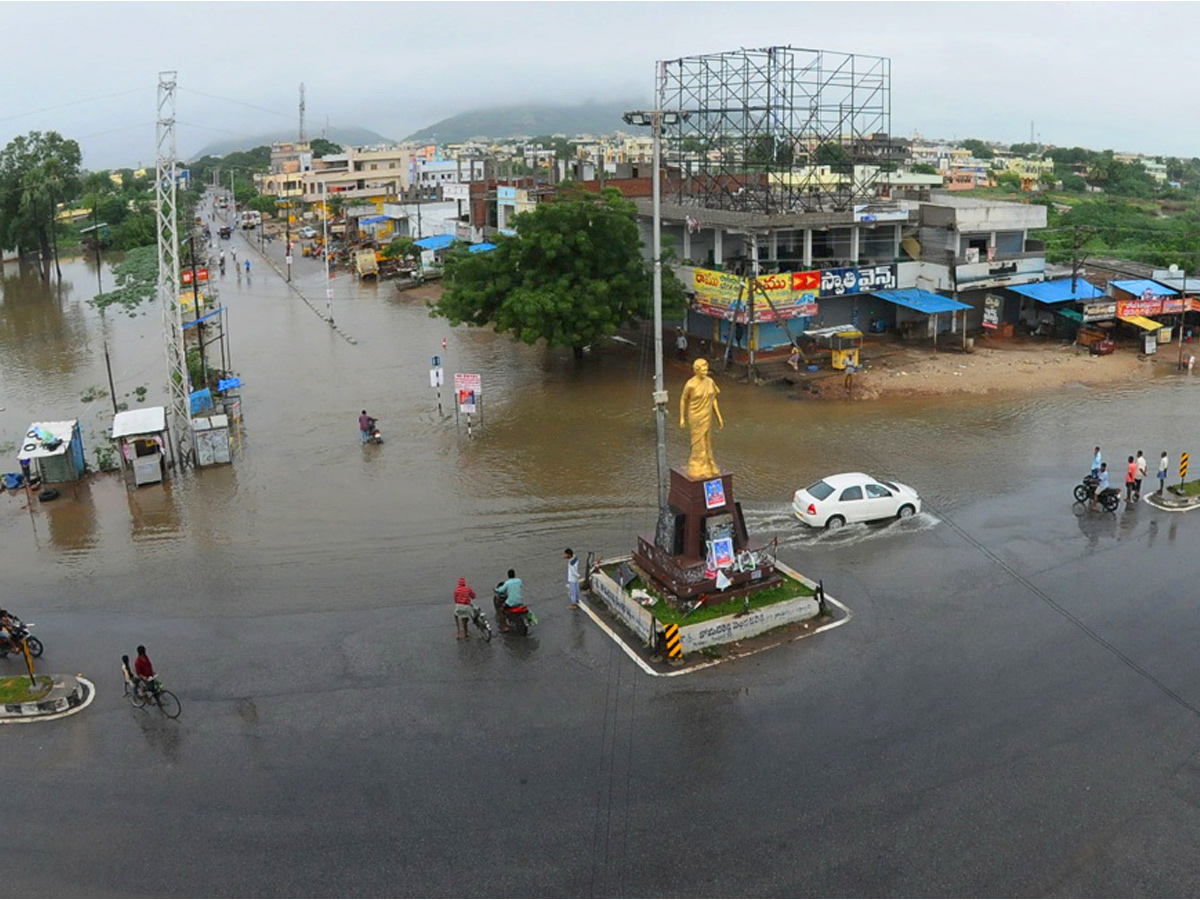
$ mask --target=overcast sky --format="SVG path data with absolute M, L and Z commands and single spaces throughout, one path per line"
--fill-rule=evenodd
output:
M 1028 141 L 1031 123 L 1043 143 L 1200 157 L 1197 57 L 1200 5 L 1189 3 L 584 3 L 322 3 L 29 3 L 0 3 L 6 41 L 0 60 L 0 142 L 33 130 L 55 130 L 80 142 L 88 169 L 153 163 L 158 72 L 178 72 L 178 153 L 184 159 L 214 140 L 296 128 L 299 83 L 305 82 L 309 137 L 325 126 L 363 126 L 395 140 L 453 114 L 485 106 L 535 101 L 574 103 L 586 100 L 650 102 L 656 60 L 781 44 L 883 56 L 892 60 L 892 131 L 898 135 Z

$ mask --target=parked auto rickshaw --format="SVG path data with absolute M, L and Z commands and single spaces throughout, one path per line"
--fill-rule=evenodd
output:
M 863 335 L 861 331 L 855 330 L 847 330 L 830 335 L 828 339 L 831 347 L 831 364 L 834 369 L 843 370 L 849 367 L 857 368 L 860 363 L 860 352 L 863 342 Z

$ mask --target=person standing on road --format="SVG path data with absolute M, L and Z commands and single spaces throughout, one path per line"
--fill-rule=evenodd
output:
M 360 443 L 365 445 L 368 441 L 371 431 L 373 423 L 372 419 L 364 408 L 360 415 L 358 421 L 360 432 Z
M 1158 467 L 1158 475 L 1159 485 L 1158 494 L 1161 495 L 1164 493 L 1165 485 L 1169 463 L 1167 452 L 1163 450 Z
M 570 548 L 565 548 L 564 557 L 567 562 L 567 589 L 570 609 L 577 609 L 579 605 L 580 579 L 580 569 L 579 560 Z
M 1137 476 L 1137 467 L 1134 456 L 1129 456 L 1127 466 L 1125 482 L 1126 495 L 1125 498 L 1127 504 L 1133 503 L 1133 497 Z
M 1098 477 L 1102 463 L 1101 448 L 1099 446 L 1095 447 L 1091 473 L 1093 477 Z
M 454 611 L 457 631 L 456 636 L 457 640 L 469 639 L 468 627 L 473 614 L 473 601 L 476 597 L 475 592 L 469 586 L 464 577 L 459 577 L 454 593 Z
M 1147 472 L 1147 463 L 1142 450 L 1138 450 L 1136 458 L 1137 476 L 1135 483 L 1134 493 L 1136 500 L 1140 501 L 1141 497 L 1142 484 Z

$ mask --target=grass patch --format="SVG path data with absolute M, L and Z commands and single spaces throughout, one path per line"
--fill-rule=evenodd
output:
M 666 601 L 660 591 L 648 585 L 638 576 L 626 586 L 626 593 L 640 588 L 658 600 L 652 607 L 646 607 L 656 620 L 665 624 L 690 625 L 737 613 L 744 608 L 744 598 L 739 597 L 717 604 L 706 604 L 699 609 L 687 615 Z M 816 592 L 803 583 L 776 569 L 776 574 L 783 580 L 780 584 L 753 592 L 749 596 L 749 608 L 752 610 L 795 598 L 813 596 Z M 606 574 L 615 579 L 616 566 L 605 568 Z
M 1176 485 L 1168 486 L 1168 490 L 1177 495 L 1190 497 L 1195 496 L 1200 496 L 1200 480 L 1186 483 L 1180 485 Z
M 47 676 L 37 676 L 36 685 L 31 688 L 30 679 L 26 676 L 14 676 L 0 679 L 0 704 L 20 703 L 37 701 L 45 697 L 52 687 L 52 679 Z

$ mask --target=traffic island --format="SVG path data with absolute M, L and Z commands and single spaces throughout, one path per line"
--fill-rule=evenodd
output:
M 588 583 L 594 602 L 585 607 L 591 617 L 649 674 L 660 676 L 680 675 L 740 658 L 820 633 L 845 623 L 852 616 L 848 608 L 824 592 L 824 587 L 775 560 L 776 582 L 758 590 L 705 595 L 685 601 L 663 592 L 631 556 L 601 560 L 592 567 Z
M 40 675 L 32 680 L 27 676 L 0 677 L 0 725 L 16 722 L 56 719 L 80 711 L 91 703 L 94 698 L 94 687 L 91 682 L 81 676 L 59 675 Z
M 1178 512 L 1187 511 L 1200 507 L 1200 481 L 1195 482 L 1185 482 L 1179 485 L 1168 486 L 1163 493 L 1154 492 L 1144 498 L 1148 504 L 1164 511 Z

